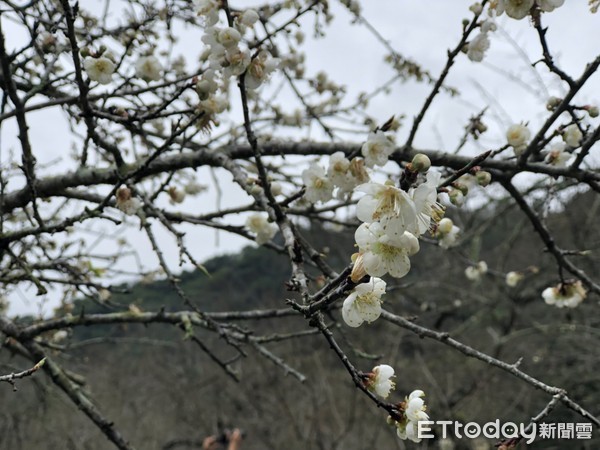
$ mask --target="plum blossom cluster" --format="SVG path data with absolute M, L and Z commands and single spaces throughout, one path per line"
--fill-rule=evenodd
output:
M 395 418 L 388 417 L 388 423 L 396 427 L 398 437 L 404 440 L 408 439 L 416 443 L 420 442 L 417 431 L 418 429 L 418 422 L 429 420 L 429 415 L 425 412 L 427 408 L 423 399 L 425 395 L 422 390 L 415 390 L 403 401 L 396 405 L 397 413 L 394 414 Z M 364 383 L 368 390 L 385 399 L 395 388 L 395 383 L 392 378 L 395 378 L 395 371 L 390 365 L 382 364 L 373 368 L 371 372 L 363 375 Z
M 432 227 L 431 222 L 438 223 L 444 214 L 444 210 L 437 200 L 437 188 L 440 178 L 440 173 L 431 170 L 427 175 L 426 181 L 406 191 L 399 188 L 389 181 L 383 184 L 373 182 L 360 185 L 354 190 L 365 194 L 358 202 L 356 212 L 358 218 L 362 223 L 355 233 L 355 240 L 359 249 L 354 265 L 353 280 L 357 281 L 365 275 L 379 277 L 388 273 L 394 277 L 401 278 L 410 271 L 410 257 L 418 252 L 420 247 L 418 237 Z M 430 163 L 419 165 L 420 156 L 415 163 L 424 171 L 428 171 Z
M 88 49 L 83 49 L 81 54 L 85 56 L 83 62 L 83 67 L 90 80 L 105 85 L 110 84 L 117 66 L 111 53 L 107 51 L 105 47 L 101 47 L 100 51 L 92 55 Z M 148 55 L 139 57 L 135 64 L 135 76 L 147 82 L 159 80 L 162 77 L 163 67 L 159 60 L 153 55 Z
M 202 60 L 208 63 L 208 67 L 197 80 L 196 91 L 199 97 L 199 112 L 206 113 L 199 125 L 204 126 L 215 118 L 214 116 L 226 110 L 229 106 L 226 94 L 230 79 L 234 77 L 244 76 L 245 88 L 252 90 L 259 88 L 269 77 L 272 72 L 277 68 L 279 60 L 270 56 L 268 52 L 262 50 L 253 55 L 244 39 L 244 35 L 250 31 L 260 19 L 259 14 L 251 8 L 236 15 L 231 26 L 217 26 L 220 20 L 219 11 L 219 2 L 212 0 L 195 0 L 196 13 L 204 23 L 204 34 L 201 41 L 207 46 L 202 56 Z
M 526 17 L 535 9 L 544 12 L 551 12 L 563 5 L 565 0 L 492 0 L 490 3 L 490 13 L 499 16 L 505 13 L 509 17 L 518 20 L 520 20 Z
M 356 187 L 370 180 L 370 177 L 365 167 L 366 163 L 366 159 L 355 157 L 350 160 L 346 158 L 343 152 L 336 152 L 330 156 L 328 167 L 326 170 L 317 163 L 313 163 L 306 169 L 302 172 L 302 179 L 306 189 L 304 199 L 311 203 L 324 203 L 332 199 L 334 196 L 341 199 L 352 193 Z
M 257 213 L 248 217 L 246 221 L 246 227 L 257 236 L 255 238 L 257 244 L 262 245 L 270 241 L 274 237 L 277 232 L 278 228 L 274 223 L 269 222 L 267 217 L 263 214 Z
M 488 264 L 484 261 L 479 261 L 476 265 L 470 266 L 465 269 L 465 276 L 471 281 L 476 282 L 480 280 L 482 276 L 488 272 Z
M 467 44 L 466 51 L 467 55 L 470 60 L 476 62 L 482 62 L 485 56 L 485 52 L 489 49 L 490 45 L 489 33 L 494 32 L 497 28 L 495 23 L 490 18 L 481 24 L 480 33 L 471 41 Z
M 542 293 L 542 296 L 546 304 L 555 306 L 559 308 L 575 308 L 586 298 L 587 292 L 580 281 L 578 281 L 561 283 L 556 286 L 546 288 Z
M 421 390 L 415 390 L 406 397 L 404 402 L 400 403 L 401 412 L 400 417 L 396 419 L 389 417 L 387 422 L 396 427 L 396 431 L 399 438 L 403 440 L 409 440 L 418 444 L 421 440 L 418 435 L 418 423 L 421 421 L 426 421 L 430 419 L 426 412 L 427 408 L 423 399 L 425 393 Z

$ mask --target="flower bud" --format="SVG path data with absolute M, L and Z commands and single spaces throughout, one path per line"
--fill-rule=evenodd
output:
M 456 206 L 459 207 L 464 203 L 464 196 L 463 194 L 460 190 L 456 189 L 452 189 L 448 194 L 451 203 Z
M 547 110 L 552 111 L 562 102 L 562 99 L 557 97 L 553 97 L 550 97 L 547 102 L 546 105 Z
M 428 156 L 421 153 L 417 153 L 413 158 L 411 165 L 411 170 L 422 173 L 427 172 L 431 166 L 431 162 Z
M 467 184 L 457 182 L 453 184 L 454 187 L 459 190 L 462 194 L 466 196 L 468 194 L 469 190 L 469 188 Z
M 454 225 L 452 220 L 448 218 L 444 218 L 438 223 L 437 230 L 439 233 L 444 235 L 449 233 Z
M 600 114 L 600 112 L 598 106 L 593 105 L 588 107 L 587 111 L 590 117 L 594 118 L 599 116 Z
M 476 174 L 477 183 L 481 186 L 484 187 L 488 186 L 490 183 L 492 178 L 490 173 L 486 171 L 478 171 Z
M 354 253 L 351 258 L 353 263 L 354 263 L 350 277 L 354 283 L 358 283 L 361 279 L 367 275 L 363 262 L 363 255 L 360 253 Z

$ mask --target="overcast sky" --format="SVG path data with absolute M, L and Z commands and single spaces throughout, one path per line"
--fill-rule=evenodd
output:
M 459 57 L 446 84 L 460 90 L 460 97 L 439 96 L 427 116 L 415 141 L 415 146 L 452 151 L 456 145 L 468 118 L 486 106 L 490 107 L 486 122 L 490 129 L 489 135 L 479 141 L 480 149 L 473 146 L 468 151 L 473 153 L 501 144 L 505 130 L 512 122 L 529 121 L 533 129 L 541 123 L 547 114 L 544 104 L 549 95 L 560 96 L 565 91 L 545 70 L 541 64 L 533 72 L 530 63 L 539 59 L 541 54 L 535 31 L 527 19 L 516 21 L 503 16 L 498 21 L 499 30 L 491 35 L 492 44 L 483 63 L 472 63 L 464 54 Z M 378 0 L 363 2 L 363 14 L 400 54 L 419 63 L 436 77 L 445 63 L 446 50 L 455 46 L 460 37 L 462 19 L 471 17 L 468 7 L 472 2 L 457 0 Z M 307 42 L 305 47 L 307 72 L 313 74 L 319 71 L 326 71 L 335 82 L 346 85 L 350 94 L 374 89 L 392 76 L 393 72 L 383 61 L 385 50 L 365 28 L 351 23 L 352 17 L 335 2 L 331 2 L 335 18 L 325 37 L 317 40 L 312 39 L 312 19 L 305 20 Z M 565 6 L 543 17 L 549 29 L 547 39 L 559 66 L 569 74 L 578 78 L 587 63 L 600 54 L 600 16 L 589 13 L 586 0 L 567 0 Z M 56 173 L 71 167 L 68 157 L 73 140 L 66 139 L 70 134 L 59 108 L 29 115 L 32 145 L 41 166 L 52 163 L 46 173 Z M 394 85 L 389 95 L 377 97 L 369 106 L 369 113 L 381 123 L 394 114 L 405 114 L 408 118 L 399 134 L 399 143 L 410 127 L 410 118 L 417 113 L 430 89 L 428 85 L 409 82 Z M 237 251 L 249 242 L 236 236 L 222 233 L 217 241 L 214 231 L 198 227 L 184 227 L 188 232 L 186 238 L 194 255 L 203 260 L 215 255 Z M 180 210 L 198 212 L 214 210 L 216 203 L 215 189 L 208 171 L 203 169 L 198 172 L 200 181 L 212 187 L 208 192 L 198 197 L 186 199 Z M 32 290 L 14 292 L 11 298 L 11 313 L 39 312 L 40 299 L 35 297 Z M 121 230 L 134 242 L 147 269 L 156 265 L 156 259 L 145 236 L 133 230 Z M 0 156 L 3 162 L 7 160 L 10 148 L 18 155 L 19 149 L 14 123 L 7 121 L 0 130 L 2 146 Z M 182 30 L 178 50 L 191 61 L 197 60 L 199 35 Z M 600 82 L 596 74 L 576 98 L 578 104 L 600 104 Z M 249 201 L 235 188 L 229 188 L 226 175 L 223 180 L 225 192 L 221 207 L 244 204 Z M 165 232 L 159 234 L 167 260 L 177 269 L 178 251 Z M 55 293 L 41 310 L 46 313 L 50 312 L 57 298 Z M 9 36 L 9 45 L 18 46 L 19 35 L 17 29 Z M 243 8 L 257 3 L 231 0 L 231 6 Z M 94 2 L 79 2 L 83 8 L 93 7 Z M 123 264 L 135 265 L 133 260 L 125 260 Z M 115 233 L 107 224 L 104 230 Z M 241 216 L 236 223 L 244 223 Z

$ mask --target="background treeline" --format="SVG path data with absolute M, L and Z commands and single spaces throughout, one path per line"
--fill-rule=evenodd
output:
M 105 325 L 72 329 L 67 340 L 55 344 L 54 356 L 84 383 L 82 389 L 92 394 L 101 409 L 138 449 L 201 448 L 202 437 L 217 432 L 220 427 L 241 427 L 246 435 L 243 450 L 276 449 L 352 450 L 418 448 L 493 448 L 494 441 L 429 441 L 419 446 L 400 441 L 385 423 L 385 414 L 375 409 L 354 387 L 339 361 L 320 335 L 313 334 L 265 345 L 268 349 L 308 377 L 304 385 L 247 346 L 247 356 L 233 363 L 243 382 L 237 384 L 177 327 L 162 325 Z M 544 304 L 539 293 L 557 279 L 556 265 L 522 213 L 501 203 L 472 212 L 454 211 L 447 213 L 465 230 L 460 247 L 447 251 L 425 242 L 413 260 L 413 268 L 406 278 L 389 281 L 384 307 L 434 329 L 447 331 L 455 338 L 507 362 L 521 360 L 521 369 L 551 385 L 564 387 L 574 399 L 598 414 L 600 379 L 600 339 L 598 299 L 591 296 L 575 310 L 561 310 Z M 326 314 L 340 342 L 358 368 L 366 371 L 380 362 L 392 365 L 397 371 L 397 401 L 417 387 L 426 391 L 431 418 L 440 420 L 526 422 L 545 405 L 549 397 L 507 374 L 433 341 L 429 341 L 382 321 L 352 330 L 342 322 L 338 308 Z M 7 384 L 0 387 L 0 449 L 112 449 L 111 444 L 42 373 L 19 383 L 17 393 Z M 284 307 L 289 267 L 285 256 L 266 249 L 246 247 L 240 254 L 215 258 L 205 263 L 210 276 L 197 272 L 181 274 L 181 284 L 188 296 L 204 311 L 246 310 Z M 557 243 L 565 249 L 591 250 L 576 260 L 589 274 L 597 274 L 600 264 L 599 202 L 590 195 L 578 194 L 561 207 L 560 200 L 541 197 L 536 209 L 542 211 L 553 234 L 570 240 Z M 187 309 L 166 280 L 132 285 L 128 294 L 114 294 L 110 301 L 118 311 L 133 304 L 144 311 Z M 306 233 L 337 270 L 342 270 L 354 250 L 352 233 L 314 225 Z M 290 317 L 273 320 L 237 322 L 237 326 L 256 335 L 285 334 L 308 329 L 303 318 Z M 592 441 L 538 441 L 528 448 L 594 449 L 600 446 L 597 430 Z M 223 361 L 236 354 L 214 334 L 195 329 L 196 335 Z M 469 282 L 463 273 L 470 261 L 486 260 L 490 269 L 479 283 Z M 0 368 L 3 373 L 30 365 L 26 360 L 3 349 L 0 353 Z M 560 405 L 544 422 L 582 422 L 581 418 Z M 107 307 L 84 299 L 74 305 L 73 315 L 105 311 Z M 521 270 L 526 278 L 514 289 L 503 282 L 506 271 Z M 543 211 L 550 203 L 556 208 L 553 212 Z

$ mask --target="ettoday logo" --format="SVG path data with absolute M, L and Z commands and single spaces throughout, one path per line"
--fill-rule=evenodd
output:
M 486 438 L 500 440 L 515 438 L 521 438 L 529 445 L 538 438 L 547 439 L 591 439 L 592 429 L 592 423 L 561 423 L 555 424 L 543 423 L 519 424 L 508 422 L 501 424 L 499 419 L 481 425 L 475 422 L 464 423 L 446 420 L 432 421 L 418 421 L 417 436 L 422 439 L 434 438 L 434 426 L 441 427 L 440 433 L 436 433 L 442 438 L 454 437 L 459 439 L 464 438 L 473 439 L 482 436 Z

